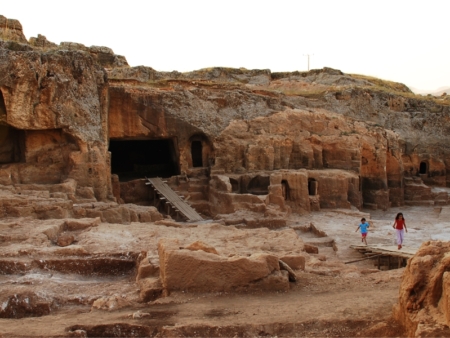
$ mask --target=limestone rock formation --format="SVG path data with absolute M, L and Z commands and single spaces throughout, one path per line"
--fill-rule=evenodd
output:
M 88 306 L 91 310 L 112 312 L 136 303 L 164 301 L 158 298 L 176 291 L 227 292 L 233 290 L 269 290 L 288 291 L 300 270 L 316 271 L 317 275 L 350 278 L 362 276 L 357 269 L 319 254 L 318 241 L 305 244 L 294 229 L 287 227 L 288 216 L 329 208 L 387 209 L 404 205 L 445 205 L 449 203 L 450 159 L 449 97 L 416 97 L 405 85 L 326 68 L 302 72 L 272 73 L 269 69 L 253 70 L 216 67 L 187 72 L 161 72 L 145 66 L 130 67 L 124 57 L 116 54 L 108 47 L 83 45 L 75 42 L 52 43 L 42 35 L 26 40 L 19 22 L 0 16 L 0 218 L 0 268 L 9 292 L 0 294 L 0 317 L 13 318 L 47 315 L 61 305 Z M 395 316 L 411 335 L 448 335 L 450 312 L 449 244 L 438 242 L 426 243 L 406 267 Z M 150 191 L 148 177 L 162 177 L 165 184 L 206 219 L 198 222 L 179 222 L 180 208 L 160 191 Z M 66 334 L 81 335 L 156 334 L 147 327 L 120 323 L 112 329 L 66 324 Z M 310 224 L 309 229 L 335 250 L 335 242 Z M 128 317 L 137 320 L 145 317 L 139 310 Z M 159 331 L 169 333 L 174 325 Z M 255 328 L 254 335 L 267 334 Z
M 26 42 L 19 22 L 1 17 L 0 72 L 9 75 L 0 78 L 0 118 L 4 137 L 0 149 L 0 183 L 8 186 L 27 183 L 58 184 L 70 178 L 77 182 L 76 200 L 145 204 L 158 204 L 149 198 L 147 189 L 139 179 L 145 176 L 163 176 L 203 214 L 214 217 L 246 210 L 266 213 L 277 208 L 281 212 L 307 212 L 324 208 L 353 206 L 385 209 L 394 206 L 441 202 L 449 199 L 433 197 L 426 186 L 447 186 L 449 166 L 447 155 L 449 106 L 442 100 L 417 97 L 404 85 L 363 76 L 351 75 L 329 68 L 307 72 L 273 73 L 268 70 L 209 68 L 186 73 L 157 71 L 148 67 L 129 67 L 125 59 L 108 48 L 67 42 L 55 45 L 41 35 Z M 423 183 L 426 190 L 413 189 Z M 216 184 L 225 181 L 225 190 Z M 410 178 L 420 179 L 413 184 Z
M 167 293 L 175 290 L 198 291 L 226 291 L 241 288 L 252 288 L 274 290 L 285 290 L 289 288 L 288 277 L 280 272 L 279 260 L 275 255 L 259 253 L 246 257 L 239 256 L 223 257 L 200 250 L 194 251 L 180 248 L 180 244 L 177 240 L 161 239 L 158 244 L 158 248 L 160 260 L 161 278 L 162 285 Z
M 403 275 L 399 293 L 399 301 L 394 310 L 394 317 L 403 325 L 408 336 L 423 337 L 441 337 L 450 335 L 450 272 L 450 242 L 432 241 L 430 242 L 424 242 L 419 250 L 414 257 L 410 259 Z
M 13 19 L 9 19 L 2 15 L 0 15 L 0 38 L 3 40 L 7 40 L 22 43 L 26 43 L 27 41 L 23 33 L 23 29 L 21 23 L 17 20 Z

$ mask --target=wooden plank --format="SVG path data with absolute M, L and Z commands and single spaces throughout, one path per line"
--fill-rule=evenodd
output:
M 174 209 L 178 209 L 180 213 L 184 215 L 188 220 L 195 221 L 200 221 L 204 219 L 189 205 L 184 201 L 165 183 L 159 178 L 146 178 L 153 186 L 157 193 L 161 195 L 160 199 L 166 199 L 171 204 Z
M 404 248 L 400 250 L 394 246 L 385 246 L 377 245 L 369 246 L 353 245 L 349 247 L 356 250 L 365 255 L 370 254 L 383 254 L 387 256 L 400 257 L 406 259 L 410 258 L 416 253 L 417 249 L 408 248 Z

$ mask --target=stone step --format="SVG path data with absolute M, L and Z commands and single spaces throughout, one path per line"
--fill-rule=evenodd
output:
M 34 272 L 29 274 L 11 275 L 0 275 L 0 283 L 2 287 L 0 298 L 0 318 L 20 319 L 26 317 L 40 317 L 48 315 L 66 307 L 84 307 L 84 311 L 88 311 L 91 306 L 97 309 L 110 310 L 124 305 L 123 295 L 127 295 L 127 301 L 139 301 L 136 291 L 136 283 L 128 277 L 92 277 L 71 275 L 54 272 Z
M 378 209 L 378 205 L 373 203 L 364 203 L 363 206 L 365 208 L 373 210 L 377 210 Z
M 171 188 L 174 190 L 182 190 L 186 191 L 188 190 L 190 186 L 189 182 L 180 182 L 180 184 L 178 186 L 174 187 Z
M 189 180 L 192 179 L 196 178 L 207 177 L 209 174 L 209 168 L 205 167 L 201 168 L 190 168 L 187 173 Z
M 413 201 L 430 200 L 432 200 L 433 199 L 431 195 L 421 195 L 405 194 L 404 196 L 405 202 L 406 200 Z
M 204 193 L 208 187 L 207 185 L 195 184 L 191 184 L 188 189 L 189 192 L 200 192 Z
M 192 208 L 193 208 L 199 213 L 203 215 L 210 215 L 210 206 L 209 201 L 205 200 L 199 200 L 197 201 L 192 201 L 190 204 Z
M 409 206 L 434 206 L 435 204 L 436 203 L 432 200 L 421 200 L 419 201 L 415 200 L 413 201 L 409 200 L 405 200 L 405 204 Z
M 77 257 L 51 258 L 30 259 L 13 257 L 0 259 L 0 274 L 5 275 L 29 273 L 35 271 L 54 271 L 62 273 L 92 276 L 122 276 L 129 275 L 133 272 L 136 265 L 136 260 L 132 257 L 125 258 L 117 257 Z
M 333 238 L 327 237 L 319 237 L 317 238 L 311 238 L 305 239 L 304 243 L 310 245 L 318 247 L 334 247 L 335 245 L 335 241 Z
M 207 198 L 207 196 L 202 192 L 190 192 L 188 196 L 186 199 L 189 197 L 189 201 L 195 201 L 206 200 Z

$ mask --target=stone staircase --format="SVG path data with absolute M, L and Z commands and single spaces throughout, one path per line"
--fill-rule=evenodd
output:
M 134 239 L 144 232 L 144 226 L 129 236 L 132 246 L 127 246 L 121 240 L 126 237 L 125 226 L 118 230 L 117 225 L 101 225 L 98 219 L 35 220 L 30 218 L 16 220 L 11 218 L 0 221 L 0 305 L 0 318 L 18 319 L 28 317 L 52 316 L 65 311 L 88 312 L 96 309 L 109 311 L 140 303 L 154 300 L 162 295 L 162 288 L 159 282 L 159 258 L 142 250 L 146 245 L 136 247 Z M 60 246 L 57 240 L 60 236 L 69 234 L 77 240 L 65 246 Z M 113 244 L 108 246 L 95 244 L 96 239 L 109 236 Z
M 425 185 L 420 177 L 413 176 L 415 177 L 404 177 L 404 196 L 405 204 L 411 206 L 441 206 L 449 204 L 449 195 L 450 189 L 443 187 L 432 187 Z
M 76 182 L 72 179 L 68 179 L 62 183 L 56 184 L 18 184 L 7 186 L 0 185 L 0 218 L 12 218 L 27 217 L 35 219 L 55 219 L 78 218 L 100 218 L 102 222 L 128 224 L 132 222 L 150 222 L 159 220 L 164 217 L 153 207 L 144 206 L 132 204 L 119 204 L 114 201 L 101 202 L 96 199 L 92 188 L 78 187 Z
M 172 189 L 178 193 L 178 195 L 183 196 L 184 200 L 199 213 L 205 215 L 210 215 L 208 198 L 209 186 L 209 179 L 208 168 L 195 168 L 190 170 L 190 174 L 186 175 L 173 176 L 167 183 Z

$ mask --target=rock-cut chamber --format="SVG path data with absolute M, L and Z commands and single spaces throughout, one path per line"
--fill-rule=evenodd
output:
M 161 177 L 166 178 L 179 174 L 179 165 L 174 143 L 172 139 L 158 139 L 156 140 L 110 140 L 109 150 L 111 153 L 111 172 L 118 175 L 120 181 L 127 181 L 147 177 Z

